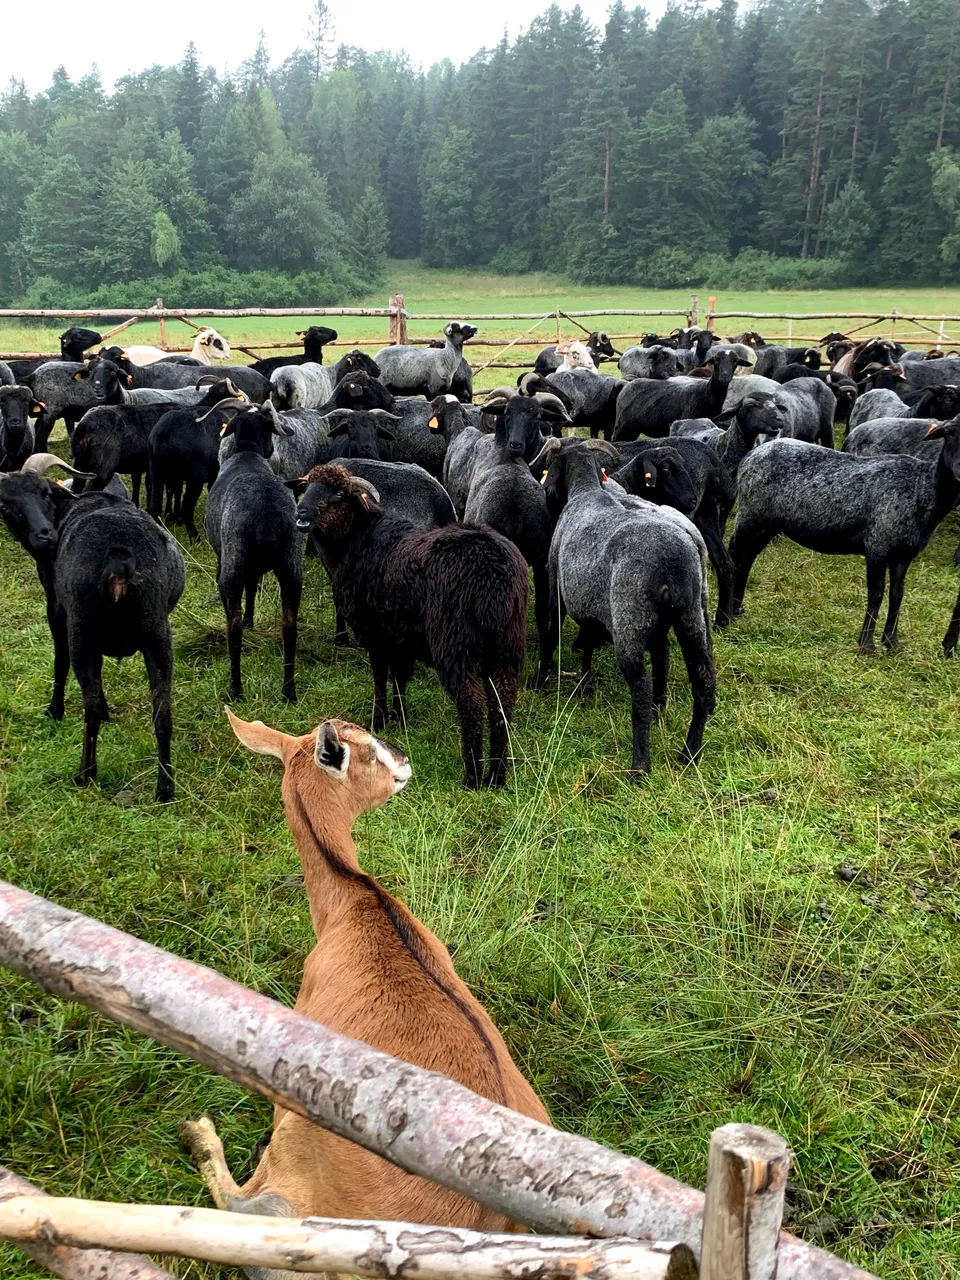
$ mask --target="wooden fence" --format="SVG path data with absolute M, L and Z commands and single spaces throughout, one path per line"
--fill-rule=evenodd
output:
M 872 1280 L 868 1273 L 780 1231 L 790 1155 L 784 1140 L 768 1130 L 732 1124 L 713 1133 L 705 1196 L 646 1164 L 588 1140 L 550 1128 L 483 1098 L 450 1080 L 353 1041 L 214 972 L 0 881 L 0 963 L 56 995 L 77 1001 L 194 1059 L 249 1089 L 384 1157 L 408 1172 L 429 1178 L 548 1236 L 502 1236 L 417 1224 L 259 1218 L 176 1206 L 119 1205 L 50 1197 L 0 1169 L 0 1238 L 20 1243 L 30 1255 L 67 1280 L 167 1280 L 167 1274 L 144 1259 L 106 1250 L 134 1250 L 244 1265 L 385 1277 L 414 1272 L 424 1280 L 560 1280 L 660 1280 L 736 1280 Z M 98 1251 L 92 1266 L 85 1251 Z
M 428 345 L 436 339 L 408 336 L 408 320 L 445 322 L 453 317 L 442 313 L 409 313 L 402 293 L 396 293 L 384 307 L 276 308 L 167 308 L 159 297 L 153 307 L 142 309 L 0 309 L 0 319 L 117 319 L 123 321 L 102 335 L 106 340 L 144 320 L 160 323 L 160 348 L 171 353 L 189 353 L 191 345 L 167 344 L 166 321 L 179 321 L 196 331 L 203 327 L 196 321 L 229 318 L 304 318 L 368 317 L 388 320 L 384 337 L 340 338 L 330 345 L 351 347 L 360 343 Z M 884 312 L 761 312 L 718 309 L 716 296 L 710 295 L 703 319 L 704 327 L 713 328 L 721 321 L 739 321 L 738 325 L 723 325 L 723 332 L 756 326 L 756 322 L 787 322 L 776 327 L 786 332 L 764 332 L 767 341 L 792 344 L 803 341 L 818 342 L 822 335 L 813 321 L 860 322 L 852 327 L 842 324 L 844 333 L 891 338 L 906 345 L 935 347 L 960 346 L 960 333 L 948 333 L 947 325 L 960 327 L 960 315 L 909 315 L 896 310 Z M 542 348 L 546 343 L 590 332 L 581 321 L 625 317 L 666 320 L 695 326 L 700 320 L 699 294 L 692 294 L 687 308 L 665 309 L 616 308 L 567 311 L 558 305 L 544 312 L 476 313 L 456 317 L 471 322 L 534 321 L 531 327 L 506 343 L 479 335 L 467 344 L 471 349 L 493 350 L 493 356 L 471 362 L 474 373 L 487 368 L 529 368 L 534 359 L 504 360 L 505 354 L 524 355 L 518 348 Z M 254 360 L 269 351 L 298 349 L 287 341 L 267 341 L 249 345 L 233 344 Z M 0 352 L 0 359 L 54 358 L 58 353 L 35 351 Z M 642 331 L 609 334 L 617 349 L 640 340 Z M 556 332 L 532 335 L 553 320 Z

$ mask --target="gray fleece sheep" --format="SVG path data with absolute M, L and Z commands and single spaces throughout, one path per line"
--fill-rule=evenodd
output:
M 725 429 L 716 425 L 710 418 L 694 418 L 690 419 L 680 419 L 670 424 L 668 437 L 697 439 L 718 449 L 726 434 Z
M 620 375 L 625 379 L 641 378 L 662 379 L 677 375 L 681 370 L 677 350 L 657 344 L 649 347 L 638 345 L 627 348 L 619 360 Z
M 912 360 L 902 363 L 902 371 L 908 385 L 917 389 L 960 383 L 960 357 L 955 356 L 924 360 Z
M 313 409 L 291 409 L 278 414 L 284 430 L 274 437 L 272 451 L 267 455 L 266 462 L 273 474 L 283 480 L 291 480 L 303 475 L 314 466 L 326 460 L 329 448 L 328 420 Z M 236 452 L 236 442 L 232 433 L 228 433 L 222 439 L 219 450 L 220 467 Z
M 278 408 L 285 409 L 305 408 L 318 409 L 329 401 L 335 389 L 342 379 L 349 374 L 363 372 L 374 378 L 380 377 L 380 366 L 358 348 L 346 353 L 334 365 L 325 366 L 308 362 L 298 366 L 283 366 L 274 370 L 270 378 L 270 396 Z
M 929 462 L 935 462 L 942 449 L 942 441 L 936 438 L 928 439 L 928 432 L 937 419 L 897 416 L 872 419 L 852 429 L 844 441 L 843 452 L 862 457 L 872 457 L 897 454 L 913 456 Z
M 636 778 L 650 771 L 650 729 L 654 710 L 666 705 L 670 628 L 676 633 L 692 685 L 694 709 L 680 761 L 696 761 L 701 751 L 705 724 L 714 707 L 716 678 L 706 603 L 705 558 L 702 538 L 683 515 L 630 496 L 619 496 L 603 483 L 603 468 L 618 459 L 615 450 L 603 442 L 553 442 L 544 488 L 549 510 L 557 517 L 549 558 L 549 646 L 532 685 L 542 687 L 548 678 L 564 612 L 580 624 L 578 644 L 582 651 L 582 683 L 589 683 L 594 649 L 612 640 L 619 669 L 631 692 L 633 748 L 631 772 Z M 653 677 L 648 676 L 644 656 L 650 652 Z
M 450 392 L 460 369 L 464 342 L 473 337 L 479 331 L 472 325 L 452 320 L 443 330 L 445 342 L 441 349 L 396 345 L 384 348 L 375 355 L 382 381 L 396 395 L 423 395 L 431 399 L 441 394 Z
M 421 467 L 411 463 L 379 461 L 370 459 L 344 458 L 337 461 L 350 473 L 368 481 L 376 491 L 376 500 L 383 509 L 405 517 L 417 528 L 426 530 L 456 523 L 456 513 L 450 498 L 439 481 Z
M 908 456 L 857 457 L 847 453 L 828 453 L 816 446 L 795 440 L 775 440 L 752 453 L 740 468 L 736 525 L 730 549 L 735 566 L 734 612 L 741 611 L 745 588 L 754 560 L 771 540 L 781 533 L 809 549 L 829 554 L 863 555 L 866 561 L 868 603 L 858 642 L 861 654 L 875 651 L 874 634 L 888 574 L 890 582 L 889 609 L 881 640 L 890 649 L 898 648 L 897 627 L 907 570 L 960 496 L 960 418 L 930 428 L 929 437 L 944 441 L 940 457 L 933 464 Z

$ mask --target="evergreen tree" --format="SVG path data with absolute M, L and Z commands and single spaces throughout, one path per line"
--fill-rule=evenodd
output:
M 387 250 L 389 241 L 389 231 L 384 203 L 376 187 L 368 185 L 357 204 L 350 222 L 350 239 L 354 261 L 364 278 L 373 283 L 381 282 L 386 273 Z
M 343 259 L 346 239 L 344 224 L 331 210 L 324 180 L 313 168 L 308 159 L 287 151 L 271 154 L 261 153 L 254 161 L 249 190 L 233 201 L 227 215 L 227 227 L 236 251 L 238 265 L 245 269 L 263 268 L 294 273 L 335 268 Z

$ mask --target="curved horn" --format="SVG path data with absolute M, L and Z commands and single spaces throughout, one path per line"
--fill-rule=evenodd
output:
M 239 408 L 244 406 L 249 403 L 246 396 L 239 392 L 236 396 L 226 396 L 211 407 L 203 414 L 195 418 L 196 423 L 200 423 L 206 420 L 210 415 L 223 408 L 235 406 Z
M 545 408 L 548 408 L 560 415 L 566 421 L 571 423 L 572 420 L 566 407 L 560 399 L 554 394 L 547 392 L 536 392 L 533 397 L 537 402 Z
M 43 476 L 49 470 L 56 466 L 60 467 L 76 478 L 87 479 L 96 479 L 96 473 L 88 473 L 77 470 L 57 456 L 51 453 L 38 453 L 28 457 L 20 468 L 20 474 L 35 474 Z
M 374 499 L 379 505 L 380 501 L 380 496 L 378 491 L 374 485 L 363 477 L 351 474 L 349 485 L 350 490 L 356 492 L 366 493 Z
M 607 454 L 611 459 L 615 466 L 620 466 L 620 455 L 613 445 L 606 441 L 595 439 L 588 439 L 580 442 L 583 447 L 592 451 L 601 452 Z

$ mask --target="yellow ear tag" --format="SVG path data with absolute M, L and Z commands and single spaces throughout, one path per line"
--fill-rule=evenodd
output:
M 652 477 L 650 472 L 645 473 L 645 478 L 649 487 L 652 482 Z
M 436 415 L 430 418 L 428 425 L 430 428 L 435 430 L 439 428 L 439 423 L 438 419 Z
M 225 423 L 221 430 L 220 435 L 221 438 L 226 435 L 229 423 Z
M 606 483 L 608 479 L 607 472 L 605 468 L 601 468 L 601 477 L 602 483 Z
M 82 371 L 78 371 L 74 376 L 74 380 L 81 380 L 83 376 Z
M 369 509 L 368 494 L 364 491 L 362 491 L 359 496 L 361 501 L 365 507 L 365 508 Z
M 542 474 L 540 484 L 545 485 L 548 475 L 548 471 L 549 470 L 545 469 Z

